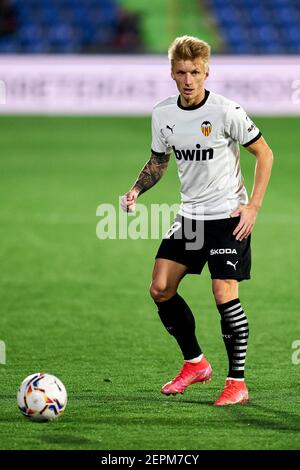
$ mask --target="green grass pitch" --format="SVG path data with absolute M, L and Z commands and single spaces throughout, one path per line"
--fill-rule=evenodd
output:
M 251 402 L 247 405 L 221 408 L 210 406 L 222 389 L 227 370 L 226 354 L 220 334 L 219 319 L 211 293 L 210 281 L 207 268 L 202 276 L 186 276 L 179 291 L 187 300 L 196 316 L 199 341 L 214 369 L 213 381 L 207 385 L 193 385 L 181 396 L 166 398 L 159 393 L 160 387 L 174 376 L 181 365 L 181 358 L 174 340 L 163 328 L 148 293 L 153 261 L 159 240 L 99 240 L 96 236 L 96 207 L 103 202 L 118 205 L 118 196 L 126 192 L 149 156 L 150 142 L 150 120 L 146 118 L 129 118 L 15 117 L 1 117 L 0 225 L 1 293 L 0 339 L 6 342 L 7 362 L 0 366 L 0 449 L 195 449 L 299 449 L 299 405 L 300 365 L 292 365 L 292 341 L 300 339 L 298 282 L 299 274 L 299 187 L 300 159 L 298 153 L 299 121 L 295 118 L 261 118 L 255 119 L 274 151 L 275 163 L 271 183 L 253 235 L 253 259 L 252 280 L 241 284 L 240 294 L 251 328 L 246 373 Z M 41 424 L 29 422 L 21 416 L 16 405 L 16 394 L 19 384 L 27 375 L 41 370 L 57 375 L 67 386 L 69 402 L 64 416 L 56 422 Z M 163 180 L 139 200 L 146 203 L 178 202 L 179 194 L 175 163 L 173 160 Z M 250 193 L 255 158 L 242 149 L 242 166 Z

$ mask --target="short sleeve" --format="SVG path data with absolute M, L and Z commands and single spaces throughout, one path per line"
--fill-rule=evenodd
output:
M 260 131 L 254 123 L 247 115 L 243 108 L 237 104 L 233 103 L 229 108 L 227 112 L 225 127 L 226 133 L 234 140 L 246 147 L 250 145 L 260 138 L 261 134 L 262 135 Z
M 171 152 L 172 150 L 168 145 L 164 137 L 156 116 L 155 111 L 153 111 L 152 116 L 152 142 L 151 147 L 152 153 L 159 155 L 172 153 Z

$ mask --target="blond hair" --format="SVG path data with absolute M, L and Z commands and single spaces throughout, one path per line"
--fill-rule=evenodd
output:
M 197 58 L 201 58 L 207 68 L 210 56 L 210 48 L 209 44 L 204 41 L 192 36 L 184 36 L 178 37 L 173 41 L 168 50 L 168 57 L 170 61 L 172 69 L 176 61 L 183 60 L 190 60 L 192 61 Z

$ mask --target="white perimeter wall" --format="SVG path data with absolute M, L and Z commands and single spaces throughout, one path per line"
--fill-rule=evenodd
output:
M 170 77 L 170 69 L 166 58 L 159 56 L 0 56 L 0 114 L 87 114 L 110 115 L 149 115 L 154 104 L 168 96 L 177 93 L 176 87 Z M 243 57 L 222 56 L 212 58 L 209 77 L 206 87 L 240 103 L 250 114 L 263 115 L 300 115 L 300 57 L 257 57 L 253 56 Z

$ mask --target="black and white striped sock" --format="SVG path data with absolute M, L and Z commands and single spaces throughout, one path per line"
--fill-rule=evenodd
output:
M 228 357 L 229 365 L 228 377 L 236 379 L 244 379 L 244 372 L 247 348 L 249 332 L 248 321 L 242 307 L 239 299 L 238 298 L 217 306 L 218 309 L 221 316 L 221 327 L 223 338 L 226 348 Z

